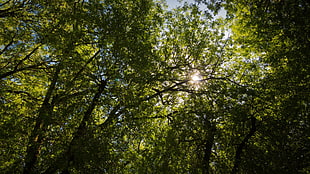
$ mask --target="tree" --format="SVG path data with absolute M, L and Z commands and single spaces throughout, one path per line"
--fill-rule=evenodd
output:
M 49 1 L 35 0 L 9 1 L 0 1 L 1 48 L 0 55 L 0 77 L 1 149 L 0 168 L 5 173 L 175 173 L 307 173 L 309 161 L 308 123 L 309 103 L 308 90 L 309 82 L 309 68 L 307 47 L 309 40 L 307 35 L 309 28 L 308 18 L 299 21 L 299 15 L 308 16 L 309 3 L 302 1 L 197 1 L 197 3 L 186 3 L 172 10 L 167 10 L 162 3 L 149 0 L 66 1 L 62 0 Z M 225 8 L 228 14 L 227 18 L 213 18 L 221 8 Z
M 8 149 L 16 141 L 21 142 L 15 145 L 13 151 L 4 151 L 3 166 L 8 172 L 12 171 L 17 172 L 23 170 L 24 173 L 36 173 L 46 171 L 47 173 L 91 170 L 103 171 L 102 166 L 107 168 L 109 162 L 96 165 L 92 164 L 96 156 L 83 157 L 90 153 L 90 148 L 93 144 L 84 146 L 83 141 L 88 138 L 99 139 L 98 135 L 103 131 L 108 132 L 113 131 L 108 122 L 121 116 L 115 113 L 126 104 L 130 105 L 129 97 L 137 97 L 140 91 L 131 91 L 139 84 L 143 85 L 143 81 L 151 74 L 147 70 L 156 63 L 156 56 L 151 51 L 151 47 L 154 41 L 151 37 L 151 33 L 155 31 L 159 22 L 155 14 L 157 8 L 151 1 L 119 2 L 113 1 L 104 3 L 99 1 L 90 2 L 82 1 L 77 2 L 55 1 L 51 2 L 39 1 L 8 1 L 0 5 L 3 9 L 2 22 L 3 27 L 2 32 L 3 38 L 1 42 L 3 46 L 2 52 L 1 93 L 2 99 L 1 113 L 5 115 L 1 129 L 4 134 L 2 143 L 3 149 Z M 8 16 L 8 12 L 21 6 L 29 10 L 17 10 Z M 109 147 L 109 137 L 99 142 Z M 109 155 L 109 149 L 102 155 Z M 17 131 L 10 133 L 10 129 Z M 22 110 L 20 114 L 16 109 Z M 80 151 L 79 147 L 85 147 Z M 6 33 L 11 33 L 7 37 Z M 93 140 L 96 144 L 98 140 Z M 91 164 L 92 169 L 88 169 Z
M 306 34 L 309 29 L 309 3 L 305 1 L 293 1 L 227 1 L 227 8 L 234 18 L 233 31 L 235 34 L 235 39 L 242 49 L 246 47 L 253 53 L 263 53 L 260 59 L 268 66 L 271 71 L 264 78 L 260 85 L 262 92 L 259 97 L 263 104 L 260 110 L 261 124 L 254 142 L 246 152 L 251 156 L 254 154 L 264 154 L 256 157 L 248 158 L 243 159 L 244 164 L 242 171 L 247 171 L 263 173 L 271 173 L 275 172 L 288 173 L 306 173 L 309 165 L 307 155 L 309 151 L 308 131 L 309 127 L 308 119 L 309 107 L 309 90 L 307 89 L 309 78 L 307 74 L 309 70 L 309 54 L 306 47 L 309 45 L 309 36 Z M 245 166 L 251 166 L 251 170 Z

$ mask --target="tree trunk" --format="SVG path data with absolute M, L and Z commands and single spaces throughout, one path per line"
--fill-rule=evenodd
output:
M 48 168 L 44 173 L 45 174 L 53 174 L 58 170 L 60 170 L 60 173 L 69 173 L 69 169 L 71 165 L 74 165 L 75 161 L 75 156 L 74 156 L 76 149 L 73 147 L 78 147 L 80 141 L 83 136 L 87 131 L 87 125 L 91 120 L 91 115 L 100 98 L 100 97 L 104 90 L 106 86 L 107 83 L 104 79 L 99 86 L 98 90 L 95 94 L 93 99 L 90 105 L 84 114 L 83 118 L 77 130 L 73 135 L 73 139 L 72 140 L 68 146 L 68 148 L 61 157 L 57 159 L 55 163 Z
M 206 137 L 206 141 L 204 147 L 203 167 L 203 170 L 202 170 L 204 174 L 209 174 L 210 166 L 210 160 L 212 152 L 212 148 L 214 143 L 214 139 L 216 128 L 209 120 L 206 120 L 206 124 L 207 130 L 209 130 L 207 135 Z
M 23 172 L 23 174 L 29 174 L 36 173 L 35 169 L 35 165 L 39 156 L 40 152 L 41 145 L 43 141 L 44 135 L 44 131 L 46 128 L 47 124 L 47 120 L 50 119 L 49 116 L 53 109 L 53 107 L 50 103 L 54 89 L 55 89 L 56 83 L 58 79 L 58 75 L 60 71 L 60 67 L 56 67 L 56 70 L 53 76 L 52 81 L 48 89 L 44 100 L 39 111 L 39 113 L 36 119 L 35 126 L 29 138 L 29 141 L 28 146 L 26 151 L 25 164 Z
M 231 174 L 236 174 L 238 172 L 240 163 L 241 162 L 241 158 L 242 152 L 245 147 L 245 146 L 248 141 L 254 134 L 256 130 L 256 118 L 253 116 L 251 116 L 251 128 L 249 132 L 244 138 L 240 144 L 238 145 L 235 155 L 235 160 L 233 168 Z

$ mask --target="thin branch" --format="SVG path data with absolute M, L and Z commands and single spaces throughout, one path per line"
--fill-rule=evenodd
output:
M 39 45 L 35 48 L 28 54 L 15 65 L 14 69 L 8 72 L 1 74 L 0 75 L 0 79 L 1 79 L 14 74 L 21 71 L 35 68 L 45 63 L 46 62 L 42 62 L 38 64 L 34 65 L 26 66 L 27 67 L 18 68 L 24 61 L 30 58 L 32 54 L 34 54 L 37 49 L 41 46 Z
M 186 139 L 177 141 L 180 143 L 187 142 L 195 142 L 203 140 L 201 138 L 197 138 L 195 139 Z
M 10 2 L 12 0 L 9 0 L 5 2 L 1 4 L 0 3 L 0 7 L 1 7 Z
M 41 101 L 40 100 L 34 97 L 29 93 L 25 91 L 18 91 L 10 90 L 6 90 L 6 92 L 18 94 L 25 94 L 30 98 L 37 101 Z
M 91 89 L 85 89 L 87 90 L 80 91 L 70 94 L 63 94 L 57 95 L 53 97 L 52 104 L 60 104 L 72 98 L 87 94 L 90 90 L 91 92 Z
M 14 40 L 15 34 L 12 39 L 3 49 L 0 53 L 1 56 L 8 48 L 10 46 L 14 43 Z
M 154 94 L 150 96 L 145 98 L 145 99 L 142 100 L 145 101 L 146 101 L 156 97 L 164 93 L 172 90 L 176 87 L 188 82 L 190 80 L 186 80 L 176 83 L 173 85 L 163 90 L 159 91 Z
M 178 111 L 175 111 L 166 115 L 155 116 L 149 117 L 136 117 L 132 118 L 133 120 L 148 119 L 159 119 L 166 118 L 170 120 L 171 121 L 172 114 L 173 115 L 176 113 L 178 113 Z
M 201 81 L 216 80 L 222 80 L 230 82 L 238 86 L 243 87 L 247 87 L 247 86 L 242 85 L 226 77 L 208 77 L 210 78 L 202 79 Z
M 32 65 L 18 69 L 15 69 L 11 71 L 1 74 L 0 75 L 0 79 L 6 78 L 6 77 L 14 74 L 21 71 L 33 69 L 38 69 L 39 67 L 40 66 L 44 64 L 46 62 L 41 62 L 41 63 L 34 65 Z
M 149 119 L 157 119 L 166 118 L 169 116 L 153 116 L 151 117 L 135 117 L 131 119 L 136 120 Z
M 31 55 L 35 53 L 36 50 L 39 50 L 37 49 L 41 46 L 39 45 L 35 48 L 28 54 L 22 59 L 18 62 L 14 69 L 15 70 L 19 69 L 18 68 L 18 66 L 20 66 L 25 60 L 29 59 Z
M 105 123 L 100 124 L 99 127 L 101 130 L 105 128 L 109 125 L 119 116 L 123 113 L 124 110 L 125 112 L 125 108 L 121 108 L 121 107 L 122 106 L 118 105 L 116 106 L 112 109 L 108 115 L 108 118 L 103 122 Z
M 218 55 L 219 54 L 215 54 L 217 57 L 218 58 L 213 66 L 211 73 L 212 75 L 215 71 L 215 70 L 218 66 L 220 62 L 223 58 L 223 55 L 224 49 L 226 46 L 228 42 L 228 38 L 222 46 L 220 50 L 220 54 Z M 219 43 L 216 44 L 219 45 Z
M 161 90 L 160 90 L 153 88 L 154 91 L 156 91 L 156 93 L 150 96 L 145 98 L 143 101 L 146 101 L 156 97 L 159 96 L 161 97 L 161 93 L 162 94 L 169 91 L 181 91 L 191 93 L 197 93 L 197 92 L 193 90 L 185 89 L 175 88 L 182 85 L 190 81 L 191 80 L 183 80 L 183 81 L 176 83 L 173 85 L 165 89 Z M 222 80 L 230 82 L 237 85 L 241 87 L 246 87 L 248 86 L 244 86 L 228 78 L 224 77 L 211 77 L 200 80 L 200 81 L 217 80 Z
M 98 50 L 85 64 L 76 74 L 72 79 L 71 82 L 75 81 L 85 69 L 87 65 L 91 62 L 92 62 L 92 61 L 96 56 L 97 58 L 97 56 L 100 52 L 100 50 Z
M 25 4 L 25 2 L 21 2 L 23 3 L 17 5 L 13 5 L 13 6 L 8 8 L 4 10 L 0 10 L 0 18 L 8 17 L 12 17 L 16 16 L 17 12 L 18 12 L 22 11 Z M 8 1 L 3 4 L 2 3 L 0 7 L 10 2 L 11 1 Z

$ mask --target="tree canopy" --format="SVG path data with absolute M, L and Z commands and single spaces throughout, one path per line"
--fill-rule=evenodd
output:
M 198 0 L 184 3 L 173 9 L 167 7 L 165 1 L 142 0 L 77 0 L 73 1 L 59 0 L 48 1 L 40 0 L 0 0 L 0 166 L 2 173 L 44 174 L 67 173 L 221 173 L 310 173 L 310 125 L 309 121 L 310 93 L 310 54 L 309 50 L 310 40 L 310 3 L 306 0 Z M 215 16 L 222 10 L 226 11 L 226 17 Z

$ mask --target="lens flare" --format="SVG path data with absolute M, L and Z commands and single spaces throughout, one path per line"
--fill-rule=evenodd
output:
M 198 73 L 196 73 L 192 75 L 191 78 L 191 82 L 196 83 L 202 80 L 202 78 L 200 74 Z

